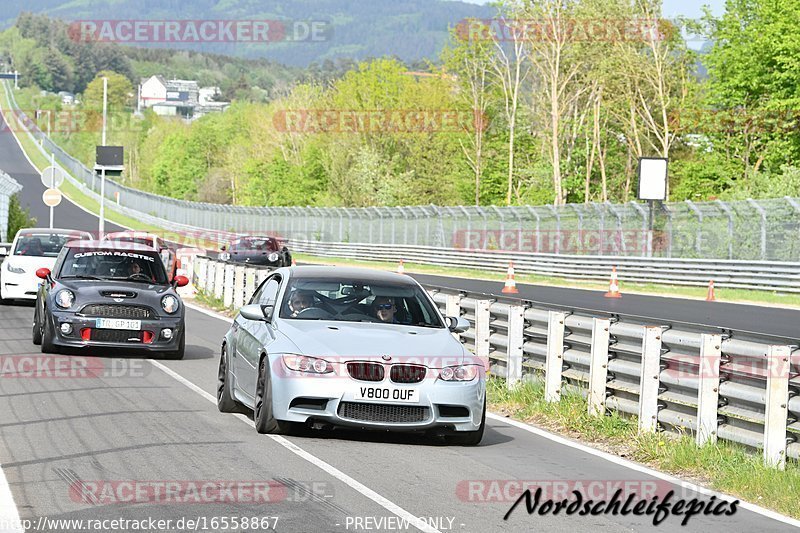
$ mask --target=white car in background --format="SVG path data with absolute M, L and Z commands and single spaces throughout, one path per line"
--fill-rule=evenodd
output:
M 7 255 L 0 265 L 0 303 L 9 300 L 36 300 L 38 287 L 41 281 L 36 274 L 37 269 L 46 268 L 52 270 L 60 251 L 67 242 L 75 240 L 92 240 L 91 234 L 87 232 L 67 229 L 30 228 L 19 230 L 13 241 Z

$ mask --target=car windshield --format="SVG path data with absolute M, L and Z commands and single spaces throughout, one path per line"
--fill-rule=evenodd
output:
M 50 257 L 55 258 L 67 242 L 78 237 L 74 235 L 43 233 L 38 234 L 31 234 L 21 235 L 17 242 L 13 255 L 20 256 Z
M 149 252 L 118 250 L 87 250 L 79 248 L 74 248 L 68 250 L 58 277 L 62 279 L 76 278 L 129 281 L 148 283 L 167 284 L 167 278 L 161 259 L 155 252 Z
M 277 251 L 277 246 L 274 239 L 268 238 L 245 238 L 234 241 L 231 246 L 232 250 L 246 250 L 269 251 Z
M 361 280 L 339 280 L 302 278 L 291 280 L 281 304 L 280 318 L 303 320 L 325 320 L 351 322 L 387 323 L 411 326 L 439 328 L 444 327 L 429 298 L 422 289 L 415 285 L 386 282 L 365 282 Z

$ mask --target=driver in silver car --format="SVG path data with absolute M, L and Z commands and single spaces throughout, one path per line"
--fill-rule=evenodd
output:
M 296 290 L 291 296 L 289 303 L 291 313 L 290 317 L 293 318 L 297 317 L 299 313 L 314 306 L 314 299 L 313 295 L 310 291 Z

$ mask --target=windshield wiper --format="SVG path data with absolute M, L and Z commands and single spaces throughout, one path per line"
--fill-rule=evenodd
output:
M 73 279 L 92 280 L 96 280 L 101 281 L 104 279 L 96 276 L 82 275 L 68 275 L 66 276 L 61 276 L 60 279 Z

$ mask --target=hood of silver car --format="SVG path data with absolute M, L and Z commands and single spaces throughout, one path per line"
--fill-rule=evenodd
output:
M 341 361 L 352 359 L 386 361 L 385 357 L 391 357 L 391 363 L 406 362 L 414 362 L 434 366 L 442 360 L 446 364 L 459 364 L 465 358 L 465 350 L 446 328 L 437 329 L 388 324 L 339 322 L 308 320 L 283 320 L 280 329 L 298 348 L 301 354 L 311 356 L 336 358 Z

